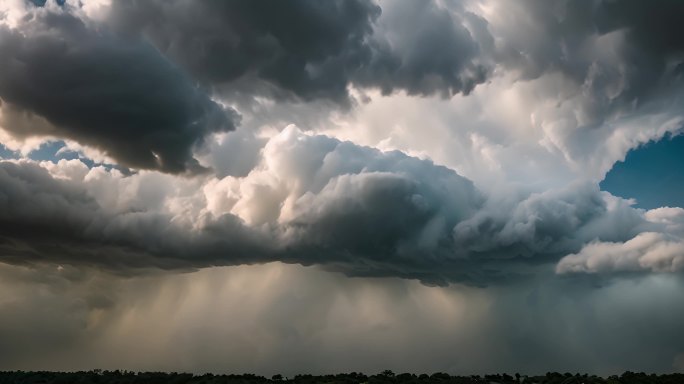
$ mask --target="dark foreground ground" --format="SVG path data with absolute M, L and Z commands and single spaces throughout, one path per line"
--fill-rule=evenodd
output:
M 236 375 L 214 375 L 210 374 L 198 375 L 179 373 L 139 373 L 123 371 L 104 371 L 96 370 L 85 372 L 0 372 L 0 384 L 35 384 L 42 383 L 77 384 L 81 383 L 118 384 L 197 384 L 201 383 L 260 384 L 315 384 L 319 383 L 362 384 L 436 383 L 441 384 L 522 384 L 540 383 L 549 384 L 577 384 L 582 383 L 623 384 L 648 384 L 653 383 L 684 384 L 684 374 L 669 374 L 661 375 L 627 372 L 619 376 L 612 376 L 605 378 L 595 376 L 565 373 L 549 373 L 537 376 L 499 374 L 479 376 L 451 376 L 445 373 L 423 374 L 419 375 L 404 373 L 399 375 L 389 371 L 369 376 L 358 373 L 316 376 L 310 375 L 299 375 L 289 378 L 276 375 L 269 379 L 265 377 L 250 374 Z

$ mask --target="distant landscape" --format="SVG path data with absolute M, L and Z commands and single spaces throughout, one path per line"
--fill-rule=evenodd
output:
M 301 383 L 305 384 L 322 383 L 358 384 L 411 383 L 474 384 L 520 384 L 524 383 L 553 384 L 587 384 L 592 383 L 623 384 L 679 384 L 684 383 L 684 374 L 679 373 L 662 375 L 628 372 L 618 376 L 601 377 L 593 375 L 551 372 L 541 375 L 499 374 L 464 376 L 454 376 L 444 373 L 422 374 L 403 373 L 399 374 L 389 371 L 373 375 L 352 372 L 343 374 L 327 375 L 296 375 L 291 378 L 275 375 L 269 378 L 252 374 L 228 375 L 177 373 L 150 372 L 108 371 L 94 370 L 77 372 L 46 372 L 42 371 L 32 372 L 17 371 L 13 372 L 0 372 L 0 384 L 58 384 L 98 383 L 103 384 L 181 384 L 258 383 L 262 384 L 273 383 L 283 384 L 288 383 Z

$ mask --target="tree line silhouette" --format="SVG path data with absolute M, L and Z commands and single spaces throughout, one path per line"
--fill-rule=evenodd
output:
M 228 375 L 177 373 L 90 370 L 77 372 L 23 371 L 12 371 L 0 372 L 0 384 L 402 384 L 406 383 L 425 384 L 684 384 L 684 374 L 679 373 L 658 375 L 654 374 L 638 373 L 628 371 L 619 376 L 600 377 L 594 375 L 551 372 L 537 376 L 500 374 L 463 376 L 453 376 L 446 373 L 420 374 L 405 373 L 397 374 L 389 370 L 373 375 L 367 375 L 355 372 L 331 375 L 296 375 L 290 378 L 279 375 L 275 375 L 270 378 L 252 374 Z

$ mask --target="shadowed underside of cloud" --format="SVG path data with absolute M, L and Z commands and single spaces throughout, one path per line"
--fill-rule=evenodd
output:
M 203 246 L 210 247 L 212 241 L 220 242 L 228 252 L 222 256 L 231 264 L 238 264 L 249 259 L 244 254 L 258 261 L 263 244 L 259 239 L 253 239 L 250 232 L 236 220 L 226 217 L 216 221 L 201 238 L 203 242 L 194 243 L 192 234 L 173 223 L 171 215 L 137 210 L 133 208 L 117 212 L 105 208 L 81 185 L 70 183 L 66 180 L 53 177 L 44 169 L 34 164 L 3 162 L 0 172 L 2 183 L 0 195 L 2 238 L 0 246 L 3 261 L 14 263 L 53 262 L 103 266 L 122 271 L 133 269 L 160 268 L 164 269 L 181 268 L 191 268 L 195 265 L 211 265 L 212 261 L 205 256 Z M 212 233 L 212 228 L 220 226 L 215 239 Z M 185 255 L 191 259 L 178 258 Z M 188 246 L 194 246 L 189 253 Z
M 188 223 L 179 223 L 179 214 L 168 209 L 174 194 L 162 183 L 154 185 L 161 201 L 158 210 L 144 203 L 138 209 L 131 201 L 118 205 L 107 203 L 106 193 L 122 194 L 133 177 L 143 184 L 145 177 L 156 177 L 150 173 L 112 180 L 101 167 L 88 170 L 79 160 L 63 161 L 52 169 L 59 177 L 32 163 L 2 162 L 0 192 L 3 261 L 17 263 L 44 261 L 96 265 L 122 271 L 145 268 L 192 268 L 213 265 L 233 265 L 277 260 L 303 264 L 333 264 L 349 272 L 411 276 L 436 274 L 434 267 L 443 264 L 449 247 L 451 228 L 478 207 L 483 199 L 470 182 L 448 169 L 395 152 L 389 154 L 324 137 L 310 137 L 290 128 L 266 145 L 264 165 L 244 178 L 226 177 L 210 188 L 183 198 L 196 200 L 199 210 L 180 214 Z M 423 258 L 431 254 L 433 261 Z
M 39 9 L 32 12 L 16 30 L 0 26 L 0 125 L 14 137 L 50 136 L 70 139 L 99 149 L 125 166 L 175 173 L 200 171 L 202 167 L 193 157 L 193 151 L 209 133 L 233 130 L 238 117 L 236 113 L 215 103 L 187 77 L 149 45 L 119 38 L 86 25 L 81 19 L 67 12 Z
M 89 169 L 76 159 L 42 167 L 29 162 L 2 162 L 0 192 L 3 261 L 13 263 L 47 262 L 95 265 L 128 274 L 148 268 L 190 269 L 213 265 L 233 265 L 280 261 L 307 265 L 316 264 L 354 276 L 396 276 L 419 279 L 428 284 L 464 283 L 482 285 L 509 280 L 532 272 L 536 265 L 552 265 L 559 257 L 581 250 L 583 245 L 593 240 L 625 241 L 648 228 L 655 231 L 659 226 L 623 201 L 586 184 L 505 201 L 485 197 L 471 182 L 446 168 L 396 152 L 383 152 L 326 137 L 306 135 L 291 127 L 267 142 L 261 164 L 246 177 L 187 181 L 202 186 L 167 188 L 174 183 L 150 172 L 127 177 L 116 176 L 117 170 Z M 125 194 L 155 202 L 114 201 Z

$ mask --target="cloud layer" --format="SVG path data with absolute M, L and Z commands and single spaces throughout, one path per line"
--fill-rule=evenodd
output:
M 639 144 L 679 132 L 681 44 L 665 32 L 679 3 L 665 2 L 666 11 L 651 10 L 661 23 L 643 22 L 639 4 L 583 3 L 572 8 L 553 2 L 507 4 L 498 2 L 391 4 L 362 1 L 321 3 L 304 1 L 268 10 L 259 2 L 204 2 L 194 5 L 178 0 L 169 2 L 49 3 L 41 7 L 19 2 L 6 6 L 0 41 L 0 89 L 2 127 L 10 149 L 35 138 L 66 139 L 68 148 L 86 155 L 99 150 L 101 160 L 134 169 L 132 175 L 99 167 L 89 169 L 81 161 L 35 164 L 25 160 L 2 163 L 5 238 L 3 259 L 14 262 L 54 261 L 106 266 L 111 269 L 184 268 L 276 261 L 322 265 L 353 275 L 409 277 L 433 284 L 456 282 L 488 284 L 534 273 L 540 266 L 557 264 L 557 272 L 593 272 L 616 269 L 678 271 L 679 233 L 667 230 L 654 218 L 658 211 L 643 211 L 598 189 L 597 183 L 613 163 Z M 410 104 L 418 112 L 381 112 L 380 128 L 373 120 L 372 106 L 383 103 L 394 109 Z M 413 155 L 362 146 L 330 136 L 348 136 L 376 147 L 399 147 Z M 308 133 L 286 124 L 287 120 L 307 122 Z M 502 115 L 485 110 L 489 104 L 510 109 Z M 670 260 L 670 267 L 646 263 L 653 258 Z M 597 258 L 643 260 L 628 262 L 595 262 Z M 180 178 L 155 172 L 205 175 Z M 431 119 L 426 118 L 431 105 L 441 105 Z M 463 154 L 450 155 L 450 145 L 463 149 Z M 511 24 L 511 13 L 526 22 Z M 446 126 L 456 117 L 464 126 Z M 510 111 L 514 98 L 521 112 Z M 243 120 L 246 127 L 228 134 Z
M 573 184 L 566 188 L 502 199 L 488 197 L 467 180 L 447 168 L 397 152 L 383 152 L 326 137 L 306 135 L 292 126 L 267 141 L 261 163 L 245 177 L 234 177 L 178 180 L 171 176 L 148 172 L 129 176 L 100 167 L 90 169 L 79 160 L 63 160 L 56 164 L 45 162 L 40 166 L 25 161 L 1 162 L 4 240 L 3 251 L 5 261 L 24 263 L 43 261 L 95 265 L 126 273 L 153 267 L 191 269 L 208 266 L 279 261 L 308 265 L 317 263 L 353 276 L 402 276 L 433 284 L 456 282 L 483 285 L 517 278 L 554 259 L 578 251 L 590 241 L 626 241 L 643 231 L 664 230 L 656 212 L 637 210 L 624 201 L 587 184 Z M 559 271 L 566 271 L 562 260 Z

